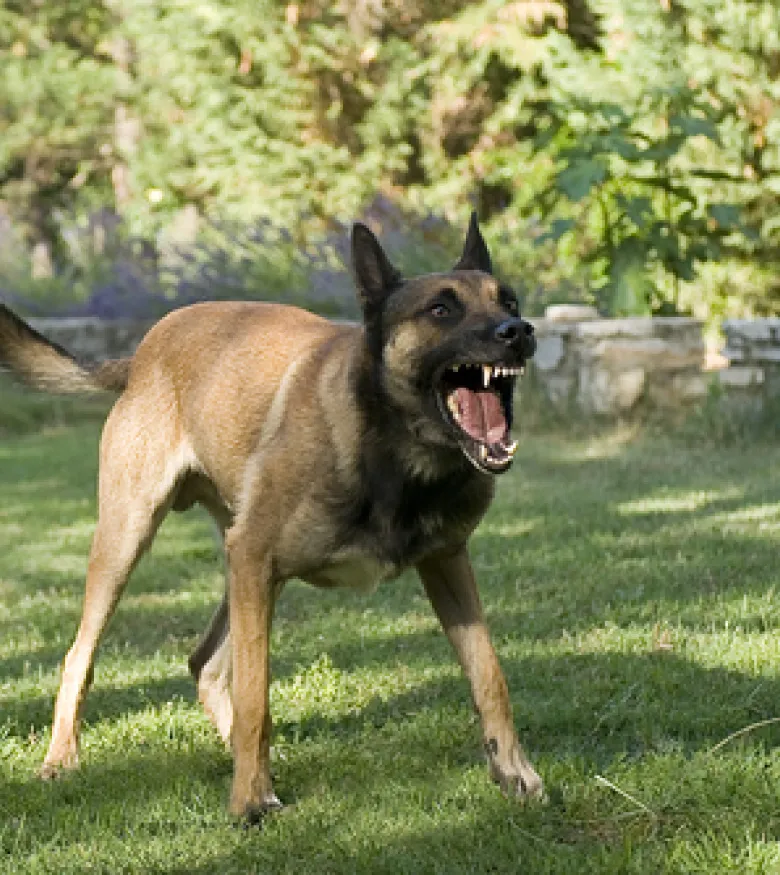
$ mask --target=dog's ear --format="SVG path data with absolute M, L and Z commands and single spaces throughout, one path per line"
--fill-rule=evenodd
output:
M 462 255 L 453 270 L 476 270 L 492 274 L 492 261 L 486 244 L 480 232 L 476 211 L 472 211 L 471 217 Z
M 363 305 L 378 305 L 402 283 L 402 276 L 390 262 L 377 239 L 366 225 L 358 222 L 353 225 L 351 239 L 351 251 L 352 267 L 360 300 Z

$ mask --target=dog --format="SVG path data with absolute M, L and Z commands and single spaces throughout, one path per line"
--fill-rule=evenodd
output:
M 229 807 L 232 814 L 253 822 L 280 806 L 270 777 L 269 642 L 274 605 L 286 580 L 295 577 L 320 587 L 371 587 L 413 565 L 468 680 L 481 725 L 490 774 L 510 796 L 543 797 L 543 785 L 517 741 L 508 690 L 485 623 L 466 543 L 494 497 L 494 478 L 510 467 L 517 445 L 510 437 L 516 382 L 536 348 L 532 325 L 521 317 L 514 291 L 494 278 L 490 254 L 473 213 L 461 256 L 451 271 L 404 279 L 367 226 L 356 222 L 351 233 L 352 268 L 363 315 L 362 324 L 337 324 L 295 307 L 259 302 L 205 302 L 171 312 L 150 329 L 131 359 L 82 364 L 0 304 L 0 364 L 31 386 L 57 392 L 120 392 L 101 436 L 97 520 L 89 558 L 83 612 L 76 638 L 65 659 L 54 714 L 51 741 L 40 773 L 45 779 L 77 766 L 79 711 L 92 678 L 95 650 L 131 573 L 168 511 L 202 505 L 222 532 L 228 568 L 225 596 L 190 660 L 201 703 L 223 738 L 232 745 L 234 767 Z

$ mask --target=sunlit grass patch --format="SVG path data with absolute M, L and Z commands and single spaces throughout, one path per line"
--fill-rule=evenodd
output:
M 709 506 L 718 501 L 741 499 L 741 491 L 737 488 L 715 490 L 679 492 L 671 488 L 661 489 L 661 494 L 622 502 L 617 506 L 617 511 L 622 514 L 655 514 L 687 512 L 695 511 Z

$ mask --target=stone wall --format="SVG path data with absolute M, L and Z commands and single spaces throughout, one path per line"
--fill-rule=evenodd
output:
M 722 328 L 727 342 L 723 352 L 730 365 L 721 372 L 721 382 L 728 395 L 738 396 L 759 404 L 767 397 L 780 397 L 780 317 L 749 320 L 726 320 Z
M 643 409 L 684 409 L 706 396 L 712 384 L 717 382 L 728 399 L 758 407 L 770 396 L 780 396 L 780 318 L 725 321 L 723 328 L 726 340 L 724 369 L 706 370 L 702 322 L 689 318 L 600 318 L 593 308 L 577 306 L 548 307 L 543 318 L 533 318 L 539 346 L 529 369 L 534 382 L 553 406 L 561 410 L 572 408 L 591 415 L 627 416 Z M 96 359 L 130 356 L 150 325 L 146 322 L 73 319 L 30 319 L 36 329 L 76 355 Z
M 701 321 L 689 318 L 599 318 L 595 310 L 588 307 L 549 307 L 543 319 L 533 319 L 539 345 L 533 362 L 536 381 L 550 401 L 558 408 L 572 406 L 590 414 L 619 415 L 628 413 L 639 407 L 675 408 L 706 396 L 708 381 L 703 369 L 705 352 Z
M 74 355 L 91 360 L 101 360 L 109 358 L 120 358 L 132 355 L 151 323 L 146 321 L 122 320 L 105 321 L 98 318 L 33 318 L 28 321 L 36 330 Z

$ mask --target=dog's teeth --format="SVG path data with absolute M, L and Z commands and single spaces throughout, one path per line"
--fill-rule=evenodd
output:
M 488 452 L 487 448 L 484 444 L 480 444 L 479 453 L 480 451 L 480 457 L 483 462 L 486 462 L 488 457 Z
M 457 419 L 459 414 L 459 408 L 455 398 L 452 394 L 447 396 L 447 404 L 448 408 L 454 417 Z
M 460 369 L 460 365 L 458 364 L 457 364 L 452 367 L 452 370 L 456 372 Z
M 506 452 L 511 456 L 514 456 L 519 445 L 518 441 L 514 441 L 505 447 Z
M 483 376 L 483 380 L 484 388 L 488 388 L 491 378 L 492 370 L 489 365 L 482 365 Z

